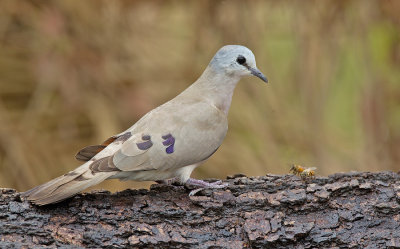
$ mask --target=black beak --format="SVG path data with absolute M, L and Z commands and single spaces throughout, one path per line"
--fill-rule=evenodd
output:
M 262 72 L 256 68 L 253 68 L 249 67 L 248 69 L 250 70 L 251 74 L 252 74 L 257 77 L 264 81 L 264 82 L 268 83 L 268 78 L 267 80 L 266 76 L 264 76 Z

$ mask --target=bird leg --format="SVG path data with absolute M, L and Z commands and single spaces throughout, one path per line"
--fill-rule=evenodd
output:
M 195 186 L 200 187 L 200 188 L 192 190 L 189 194 L 189 196 L 193 196 L 194 195 L 198 192 L 204 189 L 208 189 L 213 188 L 217 189 L 226 187 L 227 185 L 228 187 L 228 183 L 222 183 L 222 181 L 221 180 L 214 182 L 211 183 L 200 180 L 199 179 L 189 178 L 186 183 L 187 184 Z

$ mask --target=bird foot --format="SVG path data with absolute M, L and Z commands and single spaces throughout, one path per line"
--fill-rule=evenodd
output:
M 193 196 L 200 191 L 206 189 L 212 189 L 210 188 L 216 189 L 223 188 L 229 185 L 227 184 L 229 183 L 222 183 L 222 181 L 221 180 L 214 182 L 211 183 L 196 179 L 190 178 L 189 178 L 186 183 L 187 184 L 195 186 L 200 187 L 191 191 L 189 194 L 189 196 Z

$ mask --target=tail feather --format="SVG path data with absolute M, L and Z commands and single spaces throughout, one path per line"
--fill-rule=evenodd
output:
M 81 181 L 79 180 L 73 180 L 67 183 L 60 186 L 49 194 L 39 197 L 27 198 L 29 200 L 38 205 L 44 205 L 52 203 L 56 203 L 66 199 L 80 192 L 89 187 L 97 184 L 101 182 L 113 174 L 107 173 L 98 173 L 95 177 Z
M 89 168 L 89 164 L 83 164 L 82 166 L 66 174 L 34 188 L 23 193 L 22 192 L 22 196 L 28 198 L 26 199 L 38 205 L 44 205 L 59 202 L 72 196 L 80 192 L 89 187 L 97 184 L 103 181 L 116 173 L 117 172 L 99 172 L 93 173 Z
M 86 172 L 88 167 L 87 164 L 83 164 L 83 165 L 70 172 L 58 177 L 43 184 L 35 187 L 27 191 L 22 193 L 22 195 L 26 197 L 31 196 L 29 197 L 39 196 L 41 192 L 43 195 L 45 191 L 48 195 L 49 194 L 59 186 L 63 184 L 71 181 L 75 179 L 81 175 Z

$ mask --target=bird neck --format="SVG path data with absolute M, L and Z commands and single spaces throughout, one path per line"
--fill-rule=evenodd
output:
M 212 67 L 208 66 L 206 69 L 196 82 L 190 87 L 187 90 L 198 96 L 200 95 L 204 99 L 212 104 L 217 108 L 225 113 L 227 116 L 229 111 L 234 90 L 236 86 L 240 79 L 240 77 L 226 74 L 225 72 L 216 72 Z

